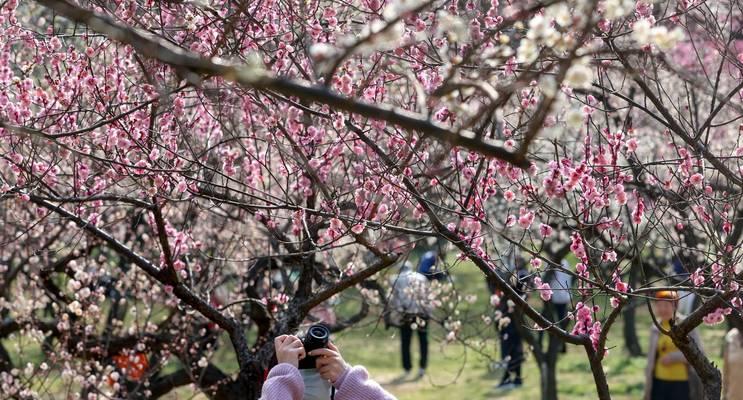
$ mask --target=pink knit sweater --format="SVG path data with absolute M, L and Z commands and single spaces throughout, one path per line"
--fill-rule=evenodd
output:
M 348 370 L 333 384 L 336 388 L 335 400 L 396 400 L 396 398 L 387 392 L 377 383 L 369 379 L 367 370 L 359 365 Z M 290 364 L 282 363 L 274 367 L 270 372 L 262 389 L 262 400 L 303 400 L 304 383 L 298 369 Z

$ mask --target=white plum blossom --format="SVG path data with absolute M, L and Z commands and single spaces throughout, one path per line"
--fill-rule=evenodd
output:
M 546 15 L 554 19 L 557 24 L 562 27 L 569 27 L 572 23 L 572 16 L 570 12 L 570 8 L 564 3 L 558 3 L 546 9 Z
M 622 17 L 626 15 L 633 10 L 635 5 L 635 1 L 631 0 L 606 0 L 604 3 L 604 17 L 608 19 L 614 19 Z
M 436 16 L 438 21 L 437 34 L 445 34 L 450 41 L 455 42 L 461 41 L 466 39 L 468 35 L 468 29 L 467 25 L 462 18 L 451 14 L 445 11 L 441 10 L 438 11 Z
M 539 50 L 535 42 L 529 39 L 523 39 L 520 43 L 517 52 L 517 60 L 521 63 L 530 63 L 536 60 L 539 54 Z
M 535 41 L 537 43 L 541 43 L 548 46 L 553 46 L 560 40 L 561 36 L 559 32 L 553 27 L 549 19 L 543 16 L 538 14 L 529 21 L 529 29 L 526 36 L 527 39 Z
M 565 115 L 565 121 L 568 127 L 575 129 L 579 129 L 583 126 L 585 118 L 582 111 L 576 108 L 574 108 L 567 111 Z
M 552 98 L 556 96 L 557 92 L 557 83 L 553 76 L 544 76 L 540 78 L 539 87 L 542 92 L 546 96 Z
M 565 77 L 565 83 L 573 88 L 587 88 L 591 86 L 593 78 L 593 71 L 582 59 L 581 60 L 573 64 L 568 70 Z
M 651 37 L 652 23 L 647 19 L 640 19 L 633 24 L 632 38 L 639 43 L 644 45 L 650 43 Z
M 311 45 L 309 49 L 309 54 L 312 59 L 316 61 L 322 61 L 334 57 L 338 50 L 333 46 L 327 43 L 316 43 Z
M 682 29 L 678 27 L 670 30 L 665 26 L 653 26 L 650 20 L 646 19 L 641 19 L 634 23 L 633 27 L 632 38 L 640 45 L 647 45 L 652 44 L 662 51 L 668 51 L 674 48 L 678 42 L 684 39 L 685 35 Z
M 78 316 L 82 316 L 83 312 L 81 304 L 77 301 L 74 301 L 67 305 L 68 310 L 74 314 Z
M 394 0 L 387 5 L 384 9 L 382 13 L 384 18 L 388 21 L 392 20 L 417 8 L 423 4 L 423 1 L 419 0 Z
M 360 48 L 361 53 L 369 53 L 373 51 L 385 51 L 393 49 L 399 46 L 404 33 L 404 26 L 402 22 L 397 22 L 390 26 L 389 23 L 382 20 L 376 20 L 365 27 L 360 36 L 364 43 Z
M 682 29 L 678 27 L 670 30 L 664 26 L 654 27 L 651 33 L 652 42 L 662 51 L 668 51 L 674 48 L 678 42 L 684 39 L 684 34 Z

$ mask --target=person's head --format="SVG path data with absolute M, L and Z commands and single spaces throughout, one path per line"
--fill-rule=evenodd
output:
M 409 261 L 405 261 L 404 263 L 400 264 L 399 271 L 401 272 L 405 272 L 412 271 L 413 267 L 412 263 Z
M 515 264 L 515 268 L 518 270 L 526 267 L 526 259 L 519 253 L 517 253 L 514 259 Z
M 678 296 L 675 291 L 665 290 L 657 291 L 654 296 L 653 307 L 654 312 L 657 318 L 663 321 L 671 320 L 674 316 L 678 301 Z

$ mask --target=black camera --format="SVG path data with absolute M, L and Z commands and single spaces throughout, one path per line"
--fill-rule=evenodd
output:
M 315 349 L 327 348 L 329 341 L 330 331 L 328 327 L 322 324 L 317 324 L 310 326 L 302 341 L 306 354 Z M 307 355 L 304 359 L 300 360 L 298 367 L 300 369 L 312 369 L 316 368 L 316 361 L 317 357 Z

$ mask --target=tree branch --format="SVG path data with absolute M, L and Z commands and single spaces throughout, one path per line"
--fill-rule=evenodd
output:
M 36 0 L 40 3 L 73 21 L 85 24 L 92 30 L 103 34 L 114 40 L 130 45 L 144 56 L 158 60 L 173 67 L 191 79 L 198 75 L 219 76 L 249 88 L 272 90 L 288 96 L 294 96 L 309 102 L 318 102 L 329 106 L 334 109 L 346 111 L 370 118 L 386 121 L 402 128 L 418 132 L 423 135 L 454 146 L 462 146 L 476 151 L 485 156 L 497 158 L 522 168 L 528 168 L 529 162 L 520 154 L 512 153 L 501 147 L 482 140 L 470 131 L 453 131 L 445 128 L 422 115 L 384 104 L 370 104 L 339 95 L 322 86 L 316 86 L 274 76 L 263 69 L 262 65 L 248 64 L 238 65 L 216 57 L 208 59 L 167 42 L 140 30 L 118 24 L 108 16 L 98 14 L 72 4 L 64 0 Z

